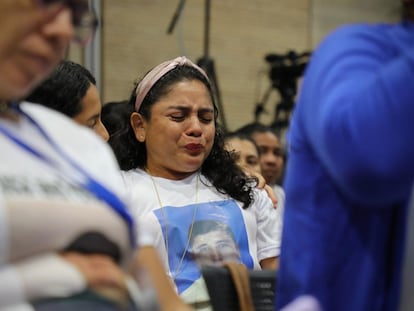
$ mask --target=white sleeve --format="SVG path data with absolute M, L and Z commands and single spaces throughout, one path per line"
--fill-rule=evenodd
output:
M 282 225 L 282 220 L 281 211 L 278 209 L 274 209 L 272 203 L 265 190 L 255 190 L 255 199 L 254 204 L 256 209 L 257 227 L 257 252 L 258 260 L 260 261 L 267 258 L 280 256 Z
M 49 254 L 35 256 L 18 262 L 12 265 L 3 266 L 0 272 L 0 278 L 1 284 L 7 284 L 7 286 L 0 286 L 0 308 L 7 306 L 18 304 L 25 301 L 30 301 L 42 298 L 46 298 L 67 297 L 86 289 L 86 282 L 83 276 L 76 267 L 55 254 L 51 253 Z
M 36 311 L 31 304 L 27 303 L 21 303 L 21 304 L 5 307 L 0 310 L 4 311 Z
M 58 251 L 63 249 L 85 232 L 99 232 L 118 246 L 122 254 L 123 259 L 128 260 L 131 251 L 127 227 L 122 219 L 116 215 L 114 211 L 99 203 L 92 202 L 88 204 L 84 203 L 75 203 L 59 201 L 45 200 L 28 200 L 24 201 L 14 201 L 8 202 L 8 209 L 11 246 L 7 260 L 12 261 L 25 258 L 35 254 L 51 251 Z
M 154 235 L 148 228 L 154 228 L 151 226 L 146 227 L 145 225 L 141 225 L 145 222 L 149 223 L 148 222 L 146 218 L 149 218 L 144 216 L 141 218 L 136 219 L 136 227 L 137 243 L 137 247 L 150 246 L 155 246 Z
M 9 257 L 9 238 L 10 240 L 9 231 L 9 225 L 7 216 L 6 207 L 2 192 L 0 187 L 0 267 L 3 263 L 7 262 L 7 258 Z
M 0 288 L 0 309 L 2 310 L 7 306 L 16 305 L 14 304 L 19 304 L 25 301 L 25 297 L 23 288 L 21 282 L 21 280 L 14 266 L 8 265 L 2 265 L 0 269 L 0 281 L 2 285 Z M 4 285 L 7 284 L 7 286 Z

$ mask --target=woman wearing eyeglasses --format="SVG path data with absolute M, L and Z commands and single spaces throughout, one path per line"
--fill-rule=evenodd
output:
M 134 225 L 125 208 L 125 202 L 118 168 L 108 146 L 89 131 L 76 125 L 70 120 L 56 112 L 40 106 L 18 101 L 49 75 L 62 58 L 83 17 L 79 8 L 80 1 L 61 1 L 52 8 L 44 1 L 42 7 L 29 0 L 23 1 L 1 1 L 0 6 L 0 24 L 12 32 L 14 40 L 0 34 L 0 45 L 5 53 L 0 53 L 0 280 L 0 309 L 23 307 L 27 310 L 31 309 L 30 303 L 53 297 L 65 297 L 82 292 L 87 286 L 104 298 L 112 297 L 115 302 L 124 302 L 126 282 L 125 271 L 133 259 L 132 252 L 134 245 Z M 153 257 L 151 250 L 142 249 L 139 254 L 137 266 L 146 268 L 155 285 L 160 285 L 156 270 L 157 259 Z M 30 29 L 13 24 L 13 17 L 21 17 L 22 12 L 27 13 L 27 18 L 34 18 L 36 27 Z M 183 305 L 174 295 L 169 301 L 171 311 Z M 163 294 L 173 292 L 170 288 L 164 286 L 160 296 L 161 307 L 166 305 Z M 110 304 L 115 310 L 118 304 Z
M 22 97 L 48 75 L 63 57 L 75 31 L 72 21 L 74 15 L 69 6 L 59 5 L 53 8 L 53 15 L 46 18 L 31 31 L 18 29 L 5 18 L 20 17 L 23 12 L 41 16 L 48 8 L 42 9 L 33 5 L 32 1 L 2 2 L 2 19 L 5 26 L 15 29 L 17 39 L 3 42 L 6 51 L 0 65 L 0 143 L 2 152 L 0 158 L 0 202 L 2 223 L 0 260 L 1 264 L 0 277 L 2 284 L 0 288 L 0 308 L 10 307 L 25 301 L 33 301 L 44 297 L 68 295 L 82 290 L 87 284 L 98 287 L 108 283 L 118 287 L 122 283 L 121 274 L 110 258 L 98 255 L 94 257 L 68 251 L 59 255 L 49 251 L 70 246 L 87 227 L 111 237 L 123 256 L 129 252 L 128 233 L 122 217 L 113 217 L 115 212 L 104 207 L 99 199 L 94 199 L 83 186 L 95 179 L 99 166 L 86 165 L 88 160 L 81 161 L 73 142 L 64 139 L 68 132 L 85 138 L 85 142 L 102 150 L 105 146 L 101 147 L 95 138 L 74 127 L 72 123 L 49 111 L 27 103 L 15 104 L 18 99 Z M 114 227 L 104 226 L 89 227 L 93 219 L 107 220 Z M 88 208 L 75 215 L 74 209 L 78 209 L 87 204 Z M 101 165 L 110 160 L 104 151 Z M 82 174 L 83 167 L 88 173 Z M 60 144 L 63 140 L 67 147 Z M 112 175 L 117 176 L 114 169 Z

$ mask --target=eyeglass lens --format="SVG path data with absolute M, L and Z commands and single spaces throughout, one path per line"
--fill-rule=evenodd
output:
M 98 25 L 98 21 L 96 16 L 91 8 L 90 8 L 88 0 L 38 0 L 41 4 L 46 6 L 55 3 L 62 3 L 72 10 L 72 21 L 76 31 L 75 40 L 81 43 L 86 43 L 92 36 L 96 29 Z

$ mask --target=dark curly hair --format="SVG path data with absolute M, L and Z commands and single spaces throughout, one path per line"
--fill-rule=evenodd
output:
M 220 193 L 227 194 L 234 199 L 243 203 L 243 207 L 246 208 L 253 202 L 253 189 L 257 184 L 257 178 L 253 177 L 249 177 L 236 165 L 234 153 L 224 150 L 224 140 L 222 130 L 217 124 L 218 110 L 214 98 L 212 89 L 208 80 L 196 69 L 188 65 L 178 65 L 157 81 L 145 97 L 138 112 L 148 121 L 151 117 L 152 106 L 164 96 L 169 93 L 175 84 L 184 80 L 199 80 L 206 86 L 209 91 L 214 105 L 216 132 L 211 152 L 205 160 L 201 167 L 201 172 L 214 186 Z M 122 170 L 128 170 L 138 168 L 145 169 L 147 161 L 147 152 L 145 143 L 139 142 L 136 138 L 129 119 L 125 120 L 123 134 L 114 136 L 110 138 L 109 142 L 114 151 Z M 129 106 L 135 107 L 136 96 L 135 91 L 136 83 L 129 100 Z

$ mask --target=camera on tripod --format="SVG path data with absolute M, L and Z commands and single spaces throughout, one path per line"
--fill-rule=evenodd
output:
M 293 99 L 297 92 L 297 79 L 301 77 L 306 67 L 308 61 L 311 54 L 310 52 L 306 52 L 299 54 L 293 51 L 289 51 L 289 52 L 283 55 L 277 54 L 270 54 L 266 55 L 265 59 L 271 66 L 269 74 L 273 87 L 277 89 L 280 93 L 282 99 Z
M 284 54 L 269 54 L 265 56 L 265 60 L 270 64 L 269 77 L 271 81 L 271 89 L 276 89 L 279 93 L 281 98 L 280 102 L 276 105 L 274 120 L 270 127 L 274 128 L 278 132 L 279 132 L 288 127 L 291 113 L 293 109 L 297 92 L 297 81 L 303 74 L 312 52 L 306 52 L 299 54 L 292 50 Z M 258 119 L 258 115 L 263 111 L 263 104 L 256 107 L 256 120 Z M 265 97 L 267 99 L 268 95 L 267 93 Z

